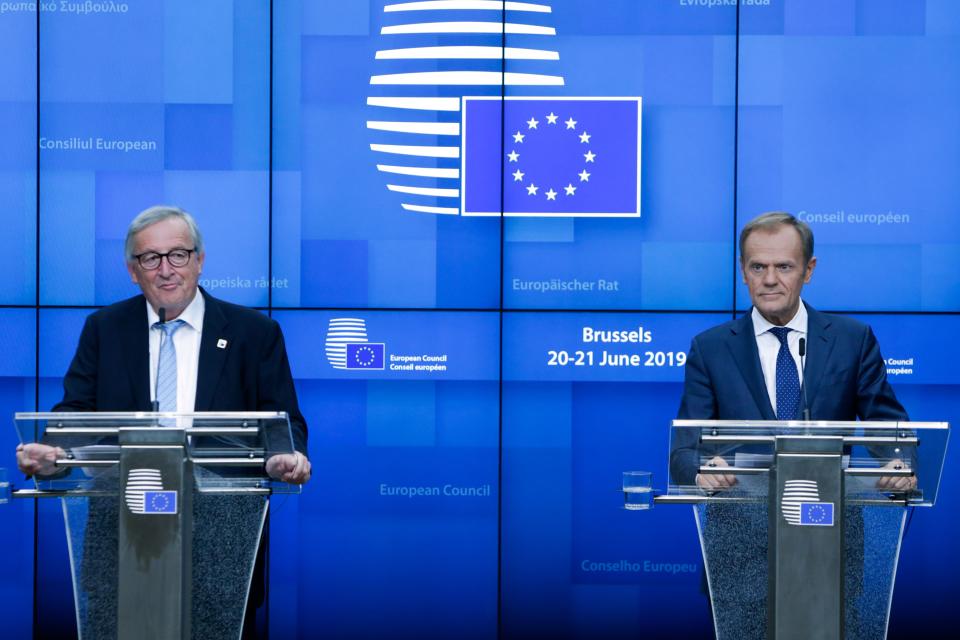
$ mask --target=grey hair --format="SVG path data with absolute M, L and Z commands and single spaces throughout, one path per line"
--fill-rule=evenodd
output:
M 202 236 L 196 221 L 188 212 L 176 207 L 160 205 L 148 208 L 137 215 L 130 224 L 127 231 L 125 242 L 125 256 L 127 261 L 131 262 L 135 260 L 134 254 L 135 236 L 145 228 L 169 218 L 179 218 L 186 224 L 197 255 L 204 254 Z
M 780 211 L 765 213 L 750 221 L 742 230 L 739 237 L 739 247 L 741 263 L 744 259 L 745 244 L 749 235 L 758 230 L 772 232 L 782 226 L 789 226 L 795 229 L 800 236 L 805 267 L 814 256 L 814 240 L 813 233 L 809 226 L 789 213 Z

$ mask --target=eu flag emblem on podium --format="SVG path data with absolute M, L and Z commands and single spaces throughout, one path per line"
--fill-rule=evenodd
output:
M 144 491 L 144 514 L 177 514 L 177 491 Z
M 464 97 L 462 108 L 462 173 L 461 214 L 468 216 L 504 216 L 541 217 L 638 217 L 640 213 L 640 168 L 641 98 L 516 98 Z
M 823 502 L 813 502 L 811 503 L 800 503 L 800 525 L 811 526 L 834 526 L 834 504 Z
M 385 343 L 348 343 L 346 346 L 346 369 L 364 369 L 383 370 L 385 357 Z

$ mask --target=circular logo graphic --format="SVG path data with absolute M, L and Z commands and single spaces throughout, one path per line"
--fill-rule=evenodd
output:
M 375 155 L 377 170 L 385 175 L 388 190 L 401 195 L 401 208 L 412 212 L 455 215 L 461 214 L 462 176 L 462 126 L 461 99 L 465 96 L 501 97 L 505 92 L 523 96 L 529 86 L 540 96 L 545 88 L 563 88 L 565 78 L 550 67 L 561 59 L 559 53 L 552 45 L 555 32 L 552 9 L 548 2 L 503 3 L 499 2 L 395 2 L 387 1 L 378 17 L 381 22 L 367 104 L 373 109 L 365 127 L 372 132 L 369 148 Z

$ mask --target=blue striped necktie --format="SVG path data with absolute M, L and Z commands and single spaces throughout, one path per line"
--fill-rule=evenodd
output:
M 158 411 L 163 412 L 177 412 L 177 365 L 176 350 L 173 339 L 175 332 L 186 323 L 182 320 L 175 320 L 164 324 L 156 323 L 154 327 L 160 328 L 164 333 L 159 355 L 157 374 L 157 391 Z
M 774 327 L 769 330 L 779 340 L 780 344 L 776 364 L 776 412 L 778 420 L 796 420 L 800 397 L 800 386 L 799 377 L 795 361 L 790 351 L 787 336 L 791 329 L 786 327 Z

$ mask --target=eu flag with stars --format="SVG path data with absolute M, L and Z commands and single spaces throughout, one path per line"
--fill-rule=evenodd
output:
M 177 514 L 177 491 L 144 491 L 144 514 Z
M 462 215 L 501 215 L 501 190 L 503 215 L 530 216 L 556 216 L 635 217 L 640 215 L 640 148 L 641 102 L 640 98 L 480 98 L 464 97 L 462 117 Z
M 800 525 L 819 526 L 834 526 L 834 503 L 816 502 L 814 503 L 800 503 Z
M 346 369 L 375 369 L 380 370 L 384 369 L 384 365 L 385 343 L 348 343 L 346 353 Z

